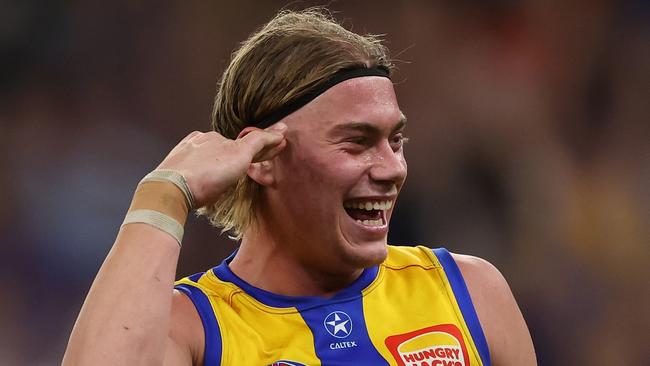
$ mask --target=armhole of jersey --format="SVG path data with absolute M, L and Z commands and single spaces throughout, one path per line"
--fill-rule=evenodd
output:
M 201 319 L 203 325 L 205 337 L 204 362 L 204 366 L 217 366 L 221 364 L 222 352 L 222 342 L 219 325 L 209 300 L 205 294 L 198 288 L 188 284 L 182 283 L 175 286 L 176 289 L 188 296 L 193 303 Z
M 457 264 L 447 249 L 443 248 L 437 248 L 432 250 L 440 262 L 445 272 L 464 318 L 478 351 L 484 365 L 491 366 L 489 348 L 478 317 L 462 274 Z

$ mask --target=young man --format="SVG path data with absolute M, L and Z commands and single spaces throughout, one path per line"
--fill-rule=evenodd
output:
M 221 78 L 213 115 L 214 132 L 192 132 L 139 184 L 125 222 L 86 299 L 70 339 L 63 365 L 491 365 L 536 365 L 531 339 L 521 314 L 505 280 L 493 266 L 478 258 L 450 254 L 444 249 L 390 247 L 385 243 L 393 206 L 406 177 L 407 168 L 402 149 L 406 119 L 399 108 L 390 78 L 392 66 L 379 40 L 346 31 L 321 11 L 283 12 L 245 42 Z M 242 239 L 238 251 L 218 267 L 178 281 L 173 289 L 183 225 L 189 210 L 199 207 L 215 223 Z

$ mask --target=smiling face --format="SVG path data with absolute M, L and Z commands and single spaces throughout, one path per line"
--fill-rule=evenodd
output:
M 274 183 L 265 189 L 264 198 L 266 208 L 264 218 L 267 227 L 299 263 L 333 273 L 368 267 L 383 261 L 387 252 L 386 243 L 389 223 L 394 203 L 406 177 L 407 168 L 402 149 L 405 119 L 398 106 L 392 83 L 388 78 L 371 76 L 351 79 L 336 85 L 298 111 L 284 119 L 288 127 L 286 134 L 287 147 L 273 162 Z

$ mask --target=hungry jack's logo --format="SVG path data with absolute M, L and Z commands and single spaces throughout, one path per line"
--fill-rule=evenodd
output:
M 460 331 L 454 324 L 443 324 L 426 328 L 403 334 L 388 337 L 384 342 L 397 362 L 399 366 L 470 366 L 470 363 L 466 347 Z

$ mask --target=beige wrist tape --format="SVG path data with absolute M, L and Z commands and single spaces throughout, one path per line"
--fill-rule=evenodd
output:
M 182 240 L 184 233 L 183 226 L 178 222 L 168 216 L 156 211 L 143 209 L 128 212 L 122 225 L 122 226 L 133 223 L 143 223 L 152 226 L 169 234 L 178 242 L 179 246 L 182 245 Z
M 137 188 L 130 207 L 122 226 L 132 223 L 143 223 L 157 228 L 169 234 L 176 239 L 179 244 L 181 244 L 184 231 L 183 226 L 188 214 L 187 196 L 182 191 L 175 183 L 168 181 L 146 181 L 143 179 Z
M 177 171 L 171 170 L 158 169 L 151 172 L 144 177 L 140 182 L 141 183 L 149 182 L 153 181 L 162 182 L 170 182 L 176 185 L 182 192 L 186 199 L 189 210 L 195 208 L 195 204 L 193 195 L 187 184 L 185 177 Z

